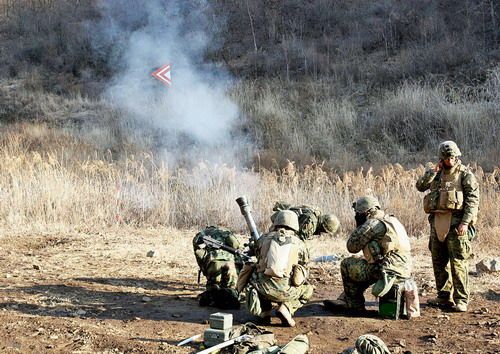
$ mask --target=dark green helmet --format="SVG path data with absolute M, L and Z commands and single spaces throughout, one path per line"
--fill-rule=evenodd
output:
M 333 214 L 321 214 L 319 218 L 319 223 L 322 228 L 328 233 L 331 234 L 335 234 L 339 228 L 340 227 L 340 223 L 337 217 Z

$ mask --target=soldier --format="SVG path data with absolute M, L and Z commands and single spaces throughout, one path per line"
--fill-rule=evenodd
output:
M 364 291 L 372 284 L 376 283 L 372 291 L 375 296 L 381 296 L 390 289 L 396 280 L 409 278 L 411 274 L 411 264 L 410 243 L 404 227 L 395 217 L 382 211 L 378 200 L 370 195 L 358 199 L 353 205 L 357 227 L 350 235 L 347 242 L 347 249 L 352 253 L 356 253 L 362 250 L 364 255 L 364 259 L 355 257 L 346 258 L 341 263 L 341 273 L 344 289 L 342 295 L 336 300 L 327 300 L 323 302 L 327 309 L 332 311 L 341 310 L 347 310 L 351 313 L 365 313 L 365 304 Z
M 206 277 L 206 290 L 198 296 L 200 306 L 213 306 L 225 309 L 238 309 L 240 306 L 238 293 L 236 290 L 236 283 L 238 275 L 238 268 L 241 268 L 241 260 L 236 256 L 224 250 L 207 247 L 203 242 L 202 236 L 208 236 L 229 246 L 236 249 L 240 248 L 240 243 L 232 231 L 222 228 L 213 226 L 209 226 L 198 233 L 193 240 L 193 246 L 197 262 L 200 268 L 200 272 Z
M 323 214 L 316 208 L 304 205 L 292 207 L 291 205 L 283 202 L 276 202 L 273 208 L 274 213 L 271 217 L 271 221 L 273 221 L 278 212 L 284 210 L 291 210 L 297 214 L 299 222 L 299 236 L 304 240 L 310 239 L 313 235 L 317 235 L 323 232 L 330 234 L 335 234 L 338 230 L 340 226 L 340 223 L 337 217 L 333 214 Z
M 431 252 L 437 291 L 437 298 L 427 301 L 432 305 L 450 307 L 459 312 L 466 312 L 469 298 L 468 259 L 471 252 L 471 241 L 475 235 L 474 224 L 477 218 L 479 203 L 479 187 L 475 177 L 471 171 L 460 162 L 461 153 L 456 143 L 452 141 L 444 141 L 439 145 L 438 152 L 439 162 L 434 168 L 428 169 L 425 173 L 416 183 L 416 188 L 422 192 L 431 190 L 424 198 L 424 211 L 429 214 L 430 232 L 429 248 Z
M 310 299 L 314 290 L 313 286 L 306 283 L 308 274 L 307 264 L 309 260 L 309 254 L 305 243 L 295 234 L 299 229 L 298 217 L 293 211 L 285 210 L 279 212 L 274 218 L 272 230 L 259 238 L 255 247 L 255 252 L 258 260 L 249 282 L 251 284 L 247 288 L 247 305 L 249 310 L 253 315 L 261 317 L 264 323 L 270 323 L 271 319 L 273 303 L 277 304 L 276 313 L 284 326 L 295 327 L 295 322 L 292 317 L 295 311 Z

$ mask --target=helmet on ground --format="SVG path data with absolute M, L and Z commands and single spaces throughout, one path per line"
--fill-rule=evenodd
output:
M 381 207 L 379 202 L 377 198 L 370 196 L 365 196 L 358 199 L 353 203 L 353 207 L 356 213 L 363 214 L 364 214 L 374 209 L 380 209 Z
M 321 214 L 319 218 L 319 223 L 322 228 L 328 233 L 331 234 L 335 234 L 339 228 L 340 227 L 340 223 L 337 217 L 333 214 Z
M 361 336 L 356 340 L 355 345 L 357 351 L 361 354 L 391 354 L 385 343 L 378 337 L 374 335 L 367 334 Z
M 454 141 L 445 141 L 439 144 L 438 153 L 438 157 L 443 160 L 448 158 L 451 157 L 458 157 L 462 155 L 457 145 Z
M 277 213 L 274 219 L 273 224 L 274 227 L 287 227 L 297 232 L 299 229 L 299 224 L 297 214 L 292 211 L 288 210 L 284 210 Z

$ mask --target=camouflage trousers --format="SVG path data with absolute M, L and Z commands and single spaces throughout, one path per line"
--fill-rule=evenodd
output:
M 365 304 L 364 291 L 371 285 L 378 281 L 382 276 L 380 265 L 368 263 L 365 259 L 354 257 L 345 258 L 341 263 L 341 274 L 344 288 L 345 300 L 348 308 L 360 310 L 365 308 Z
M 230 288 L 235 289 L 238 276 L 238 273 L 234 261 L 212 261 L 207 266 L 204 273 L 207 279 L 206 286 L 206 290 L 212 290 L 222 288 Z
M 469 298 L 469 278 L 468 274 L 469 270 L 468 260 L 471 253 L 471 241 L 473 230 L 469 228 L 468 233 L 463 236 L 458 236 L 456 232 L 455 226 L 452 226 L 444 242 L 440 242 L 437 237 L 433 222 L 431 225 L 431 233 L 429 243 L 429 248 L 431 252 L 434 273 L 438 298 L 447 299 L 451 299 L 456 303 L 463 302 L 468 304 Z
M 298 286 L 290 286 L 290 278 L 276 278 L 270 277 L 261 273 L 257 273 L 251 281 L 253 288 L 257 291 L 260 302 L 260 307 L 262 311 L 268 311 L 272 309 L 272 303 L 284 304 L 288 309 L 292 315 L 310 299 L 313 295 L 314 287 L 309 284 L 305 284 Z M 249 310 L 253 315 L 260 316 L 260 313 L 253 313 L 251 306 Z

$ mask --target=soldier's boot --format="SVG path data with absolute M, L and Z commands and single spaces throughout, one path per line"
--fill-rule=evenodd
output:
M 289 310 L 284 304 L 282 304 L 277 308 L 276 313 L 277 317 L 281 320 L 283 326 L 291 327 L 295 327 L 295 323 Z
M 347 306 L 346 297 L 344 292 L 342 292 L 336 300 L 325 300 L 324 299 L 323 304 L 326 310 L 333 312 L 344 312 L 347 310 Z
M 427 300 L 427 304 L 431 306 L 435 306 L 447 308 L 452 308 L 454 304 L 454 303 L 451 299 L 445 298 L 438 297 L 430 299 Z
M 457 312 L 467 312 L 467 303 L 463 302 L 458 302 L 453 308 L 454 311 Z

